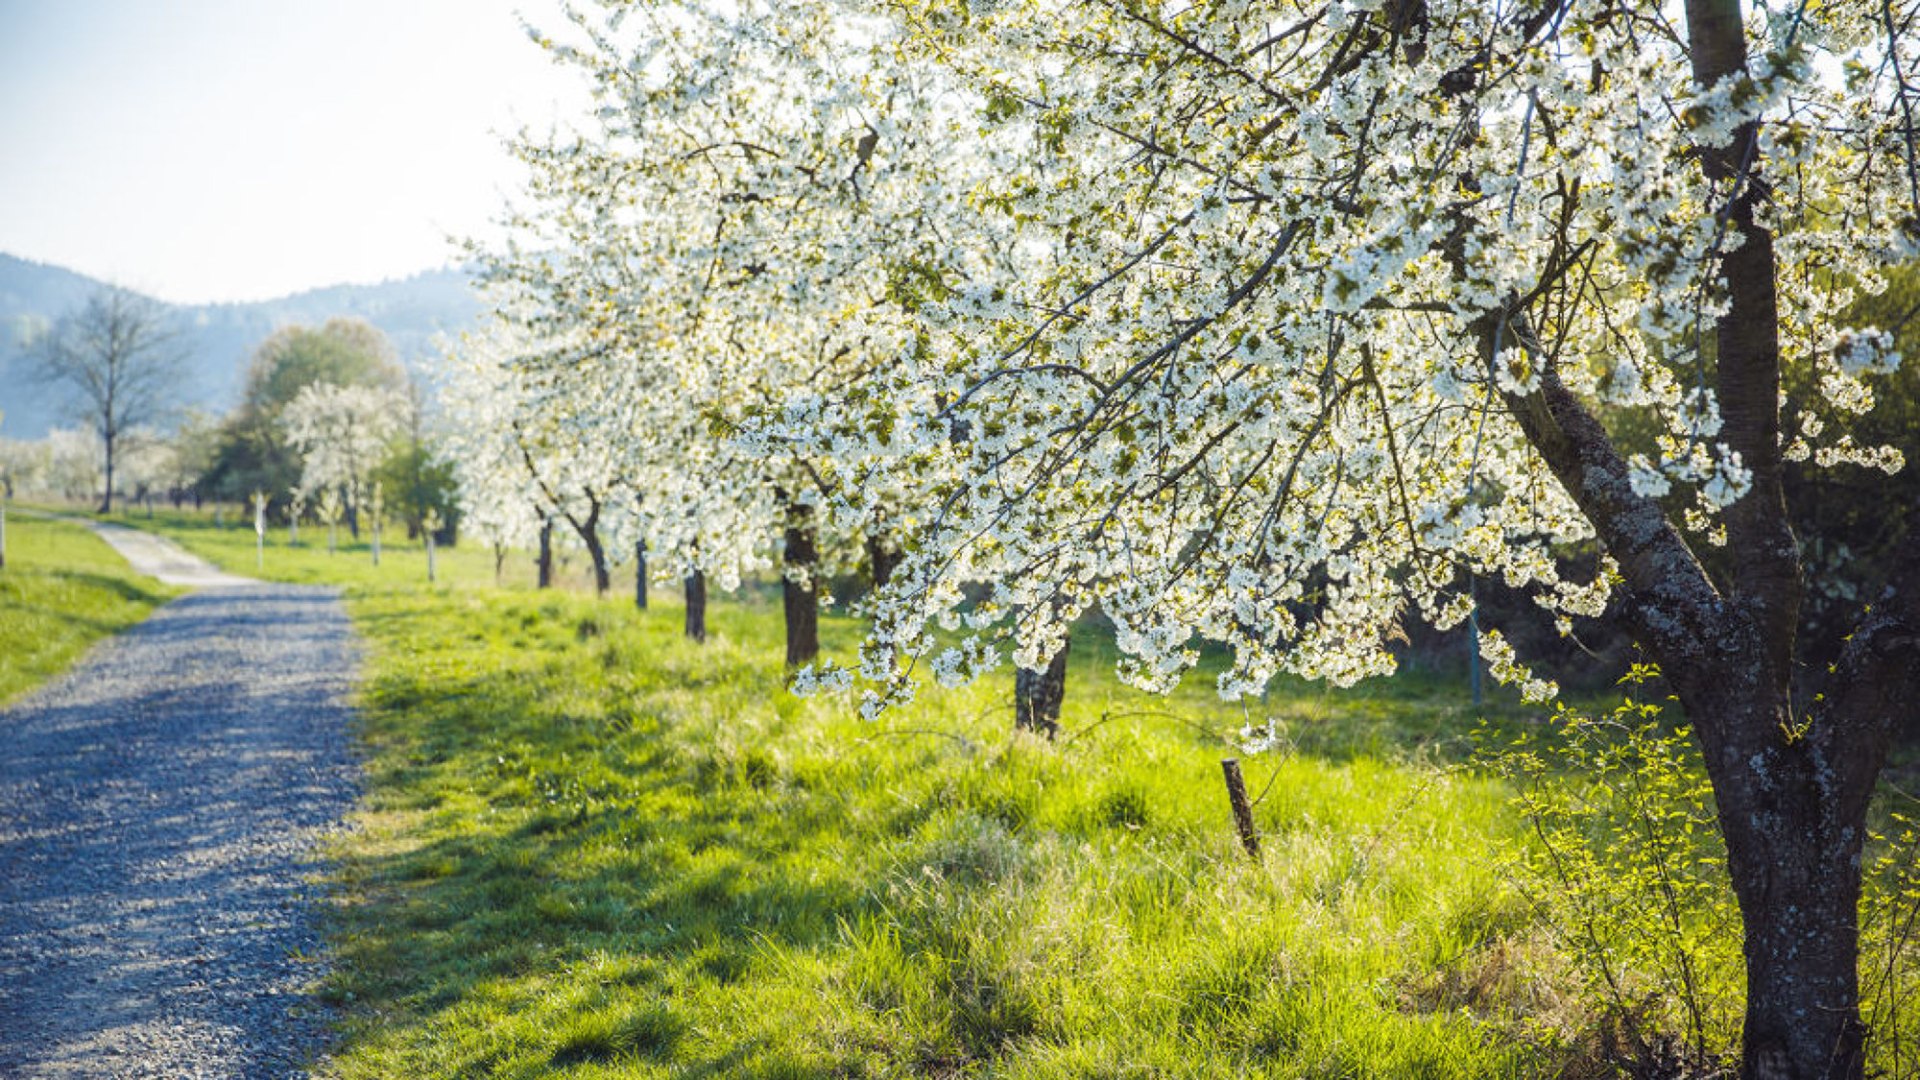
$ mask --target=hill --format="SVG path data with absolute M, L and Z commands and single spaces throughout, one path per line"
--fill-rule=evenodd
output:
M 235 404 L 249 354 L 274 329 L 291 324 L 317 324 L 337 315 L 363 318 L 387 334 L 409 370 L 422 370 L 435 351 L 435 337 L 465 330 L 482 310 L 465 271 L 447 268 L 371 285 L 341 285 L 320 288 L 269 301 L 200 305 L 162 305 L 178 326 L 186 371 L 177 404 L 222 412 Z M 64 420 L 60 395 L 32 379 L 24 351 L 27 343 L 105 283 L 73 271 L 0 253 L 0 411 L 5 411 L 0 437 L 35 439 Z

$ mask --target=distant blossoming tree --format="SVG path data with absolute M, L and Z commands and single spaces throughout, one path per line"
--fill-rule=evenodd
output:
M 307 493 L 338 491 L 349 515 L 354 515 L 367 497 L 374 472 L 405 423 L 407 405 L 404 397 L 394 390 L 372 386 L 342 386 L 318 382 L 302 388 L 281 413 L 286 437 L 302 461 L 300 488 Z

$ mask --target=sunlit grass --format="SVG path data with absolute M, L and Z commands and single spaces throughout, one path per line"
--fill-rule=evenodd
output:
M 1529 1048 L 1473 1016 L 1418 1006 L 1427 971 L 1482 947 L 1504 920 L 1487 848 L 1500 831 L 1501 792 L 1419 762 L 1293 754 L 1256 767 L 1256 782 L 1275 781 L 1261 815 L 1269 852 L 1257 867 L 1237 849 L 1218 782 L 1217 717 L 1111 719 L 1062 747 L 1009 736 L 1000 686 L 947 695 L 878 725 L 851 719 L 844 702 L 796 701 L 781 690 L 775 622 L 756 613 L 723 612 L 706 648 L 680 642 L 673 623 L 570 596 L 461 597 L 441 607 L 398 596 L 363 601 L 360 616 L 384 645 L 368 699 L 375 777 L 364 833 L 349 846 L 345 881 L 366 902 L 348 909 L 336 996 L 358 1003 L 341 1072 L 355 1075 L 532 1076 L 565 1066 L 593 1075 L 666 1075 L 706 1069 L 717 1075 L 1082 1075 L 1126 1069 L 1231 1074 L 1259 1060 L 1296 1058 L 1301 1075 L 1364 1068 L 1376 1075 L 1502 1075 L 1525 1061 Z M 1089 674 L 1068 728 L 1086 729 L 1123 699 Z M 836 620 L 829 632 L 845 648 L 855 628 Z
M 343 1077 L 1333 1075 L 1471 1077 L 1552 1074 L 1566 1057 L 1563 1008 L 1523 905 L 1505 887 L 1496 854 L 1515 828 L 1500 784 L 1447 767 L 1465 753 L 1469 713 L 1449 690 L 1409 683 L 1346 695 L 1296 687 L 1246 711 L 1218 704 L 1202 682 L 1166 701 L 1133 693 L 1104 675 L 1099 634 L 1084 635 L 1059 744 L 1013 735 L 1008 679 L 927 698 L 877 723 L 858 721 L 846 699 L 795 699 L 782 688 L 778 615 L 763 604 L 720 603 L 707 646 L 682 641 L 675 609 L 636 613 L 627 599 L 492 589 L 490 555 L 437 588 L 350 571 L 352 610 L 375 646 L 364 702 L 370 790 L 338 857 L 337 969 L 325 993 L 345 1009 L 345 1040 L 332 1069 Z M 1271 716 L 1282 724 L 1292 749 L 1248 762 L 1266 853 L 1256 865 L 1237 846 L 1218 767 L 1242 724 Z M 189 544 L 240 569 L 251 539 L 187 534 Z M 829 651 L 850 652 L 860 628 L 838 616 L 824 622 Z M 281 563 L 288 576 L 324 571 L 310 551 Z
M 81 525 L 39 518 L 10 506 L 6 524 L 6 567 L 0 570 L 0 703 L 7 702 L 69 667 L 94 641 L 133 626 L 177 591 L 134 572 L 118 554 Z
M 1167 699 L 1142 695 L 1113 681 L 1111 638 L 1094 626 L 1079 634 L 1062 738 L 1051 744 L 1011 732 L 1010 677 L 939 693 L 873 724 L 857 720 L 847 699 L 795 699 L 782 688 L 778 611 L 763 593 L 719 602 L 705 647 L 683 641 L 673 595 L 643 614 L 626 598 L 530 590 L 531 560 L 515 554 L 498 589 L 491 552 L 443 551 L 441 583 L 425 585 L 423 550 L 389 539 L 377 570 L 363 546 L 332 554 L 306 529 L 301 547 L 268 547 L 266 577 L 341 582 L 374 651 L 363 699 L 370 791 L 337 854 L 336 970 L 324 992 L 345 1011 L 340 1076 L 1501 1076 L 1602 1070 L 1577 981 L 1506 867 L 1523 831 L 1504 783 L 1466 765 L 1476 743 L 1462 685 L 1410 675 L 1343 693 L 1294 683 L 1241 707 L 1218 702 L 1204 673 Z M 1265 849 L 1257 864 L 1237 846 L 1218 764 L 1247 723 L 1276 724 L 1280 750 L 1246 761 Z M 160 515 L 154 524 L 230 570 L 252 572 L 253 533 L 186 515 Z M 861 630 L 852 619 L 823 620 L 828 652 L 849 655 Z M 1507 705 L 1489 708 L 1496 729 L 1532 729 L 1540 717 Z

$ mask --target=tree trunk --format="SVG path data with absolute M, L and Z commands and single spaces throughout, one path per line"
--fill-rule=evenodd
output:
M 577 518 L 569 511 L 564 514 L 587 550 L 593 567 L 596 595 L 603 596 L 608 592 L 611 580 L 606 552 L 598 531 L 598 521 L 601 511 L 600 499 L 589 489 L 586 494 L 590 511 L 584 520 Z
M 111 513 L 114 490 L 115 475 L 115 437 L 110 434 L 104 437 L 105 463 L 105 489 L 99 511 L 102 515 Z
M 1859 859 L 1869 799 L 1886 753 L 1890 703 L 1876 703 L 1870 723 L 1844 713 L 1873 698 L 1850 688 L 1798 717 L 1793 709 L 1794 661 L 1805 572 L 1785 504 L 1779 429 L 1780 349 L 1774 240 L 1756 212 L 1767 188 L 1757 125 L 1748 121 L 1726 145 L 1703 147 L 1701 169 L 1723 191 L 1725 222 L 1740 240 L 1720 259 L 1729 308 L 1714 324 L 1716 394 L 1723 416 L 1722 438 L 1751 471 L 1751 489 L 1724 513 L 1729 543 L 1740 559 L 1703 649 L 1714 660 L 1675 683 L 1703 747 L 1729 854 L 1728 869 L 1742 912 L 1748 997 L 1741 1071 L 1750 1080 L 1854 1080 L 1865 1072 L 1858 981 Z M 1709 86 L 1746 71 L 1747 43 L 1740 0 L 1686 0 L 1689 57 L 1696 82 Z M 1883 688 L 1897 679 L 1868 676 Z
M 685 636 L 693 641 L 703 643 L 707 636 L 706 618 L 707 589 L 703 570 L 695 569 L 685 577 Z
M 1621 449 L 1547 358 L 1536 390 L 1501 392 L 1505 407 L 1585 516 L 1620 569 L 1618 611 L 1675 689 L 1703 753 L 1729 855 L 1727 871 L 1741 910 L 1748 995 L 1740 1073 L 1748 1080 L 1857 1080 L 1864 1071 L 1857 971 L 1860 852 L 1868 804 L 1898 716 L 1912 713 L 1920 685 L 1920 540 L 1890 589 L 1865 611 L 1833 673 L 1795 670 L 1803 568 L 1785 509 L 1779 429 L 1780 357 L 1775 255 L 1757 209 L 1767 189 L 1757 125 L 1749 121 L 1727 143 L 1703 146 L 1699 158 L 1733 242 L 1719 259 L 1728 305 L 1714 325 L 1711 374 L 1723 421 L 1719 437 L 1751 472 L 1751 488 L 1723 512 L 1727 550 L 1736 556 L 1718 578 L 1710 576 L 1659 504 L 1636 493 Z M 1711 86 L 1745 71 L 1746 43 L 1740 0 L 1685 0 L 1688 45 L 1696 84 Z M 1530 331 L 1526 297 L 1476 321 L 1481 358 L 1490 370 L 1501 345 Z
M 582 531 L 582 538 L 588 550 L 593 567 L 596 595 L 604 596 L 609 591 L 611 579 L 606 552 L 596 529 L 590 527 Z
M 543 519 L 538 535 L 537 576 L 537 588 L 546 589 L 552 587 L 554 564 L 552 542 L 552 523 L 550 519 Z
M 1865 1027 L 1859 1013 L 1858 948 L 1859 861 L 1865 814 L 1839 835 L 1789 826 L 1790 813 L 1774 821 L 1771 828 L 1751 828 L 1721 820 L 1730 844 L 1748 850 L 1737 869 L 1729 858 L 1744 923 L 1748 998 L 1743 1035 L 1743 1075 L 1754 1080 L 1807 1077 L 1853 1078 L 1863 1076 Z M 1811 777 L 1802 776 L 1793 784 L 1805 793 L 1818 790 Z
M 881 533 L 869 534 L 865 543 L 869 564 L 872 584 L 875 589 L 881 588 L 888 582 L 905 556 L 891 541 L 889 537 Z
M 1793 708 L 1793 626 L 1779 619 L 1784 592 L 1752 595 L 1770 588 L 1764 545 L 1739 544 L 1741 581 L 1723 592 L 1705 572 L 1657 505 L 1632 493 L 1626 464 L 1593 418 L 1548 368 L 1535 398 L 1509 400 L 1509 407 L 1623 568 L 1619 613 L 1674 687 L 1701 748 L 1728 848 L 1728 872 L 1743 918 L 1748 999 L 1740 1074 L 1748 1080 L 1858 1080 L 1863 1074 L 1857 969 L 1859 861 L 1867 804 L 1887 751 L 1893 721 L 1920 693 L 1916 648 L 1920 638 L 1920 565 L 1874 606 L 1847 646 L 1854 659 L 1826 681 L 1832 698 L 1797 714 Z M 1729 529 L 1764 534 L 1765 526 L 1728 514 Z
M 635 575 L 635 601 L 637 609 L 643 611 L 648 610 L 648 579 L 647 546 L 644 539 L 636 540 L 635 549 L 636 566 Z
M 1852 766 L 1830 767 L 1817 734 L 1798 728 L 1788 697 L 1767 674 L 1765 660 L 1756 654 L 1747 661 L 1706 664 L 1673 680 L 1702 744 L 1728 852 L 1728 870 L 1742 916 L 1748 997 L 1743 1033 L 1742 1076 L 1754 1080 L 1837 1080 L 1862 1076 L 1865 1029 L 1859 1013 L 1858 944 L 1859 863 L 1872 781 Z
M 1796 712 L 1786 676 L 1775 672 L 1760 634 L 1745 658 L 1688 668 L 1674 684 L 1702 743 L 1728 850 L 1728 869 L 1742 913 L 1748 998 L 1743 1037 L 1742 1075 L 1750 1080 L 1853 1080 L 1864 1075 L 1865 1026 L 1860 1015 L 1858 909 L 1861 892 L 1860 861 L 1870 800 L 1893 733 L 1920 696 L 1920 535 L 1910 531 L 1891 584 L 1866 609 L 1829 673 L 1800 690 L 1809 705 Z
M 1070 643 L 1070 637 L 1049 661 L 1045 670 L 1017 669 L 1015 676 L 1015 729 L 1039 732 L 1051 739 L 1057 735 L 1060 715 L 1065 693 Z
M 795 503 L 788 506 L 784 552 L 783 597 L 786 632 L 786 664 L 788 668 L 797 668 L 813 662 L 819 654 L 818 609 L 818 557 L 813 506 Z

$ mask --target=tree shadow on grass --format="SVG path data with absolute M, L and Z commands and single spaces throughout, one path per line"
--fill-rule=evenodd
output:
M 119 577 L 94 572 L 65 569 L 50 571 L 48 576 L 84 588 L 106 592 L 125 602 L 157 605 L 171 598 L 171 593 L 154 588 L 151 579 Z
M 8 604 L 9 613 L 26 620 L 31 619 L 78 628 L 89 632 L 87 636 L 94 637 L 104 636 L 125 629 L 129 620 L 97 617 L 77 613 L 58 607 L 41 604 Z
M 1188 727 L 1178 757 L 1108 777 L 1131 719 L 1111 722 L 1071 744 L 980 735 L 1011 728 L 977 717 L 962 740 L 881 739 L 870 728 L 780 739 L 793 705 L 758 655 L 778 656 L 776 621 L 727 623 L 705 649 L 677 645 L 675 623 L 587 602 L 530 594 L 455 611 L 406 597 L 367 597 L 355 613 L 385 654 L 364 694 L 363 728 L 373 746 L 370 830 L 343 854 L 333 938 L 340 964 L 327 992 L 348 1009 L 342 1075 L 530 1076 L 624 1060 L 678 1075 L 855 1075 L 879 1066 L 913 1075 L 957 1074 L 1037 1042 L 1069 1043 L 1047 989 L 991 917 L 949 933 L 948 914 L 993 910 L 1032 849 L 1129 860 L 1114 880 L 1152 897 L 1181 896 L 1194 874 L 1221 874 L 1220 854 L 1238 864 L 1215 763 L 1236 731 L 1217 707 Z M 1322 746 L 1301 738 L 1292 753 L 1338 767 L 1451 720 L 1413 715 L 1415 703 L 1387 702 L 1371 734 L 1343 736 L 1331 715 Z M 1095 670 L 1112 659 L 1078 645 L 1069 730 L 1144 704 Z M 1392 792 L 1367 794 L 1373 812 L 1391 815 Z M 1188 853 L 1163 867 L 1162 842 Z M 1391 788 L 1414 791 L 1419 781 L 1394 774 Z
M 788 873 L 781 860 L 818 823 L 796 812 L 788 795 L 689 760 L 652 723 L 573 714 L 554 707 L 527 673 L 507 670 L 425 686 L 417 676 L 388 676 L 369 686 L 367 723 L 375 741 L 399 740 L 375 766 L 375 789 L 434 821 L 424 845 L 346 856 L 339 877 L 354 902 L 336 906 L 332 930 L 341 967 L 328 992 L 340 1004 L 367 1003 L 371 1010 L 348 1021 L 346 1052 L 362 1041 L 425 1042 L 391 1030 L 395 1024 L 436 1029 L 475 1009 L 500 1009 L 487 1037 L 463 1045 L 453 1074 L 515 1076 L 621 1057 L 673 1062 L 693 1075 L 740 1075 L 760 1052 L 752 1038 L 688 1047 L 683 996 L 740 981 L 769 949 L 804 949 L 828 943 L 843 920 L 867 906 L 865 882 L 812 865 L 806 874 Z M 606 1000 L 584 1004 L 552 993 L 555 982 L 567 988 L 591 987 Z M 405 615 L 384 615 L 389 633 Z

